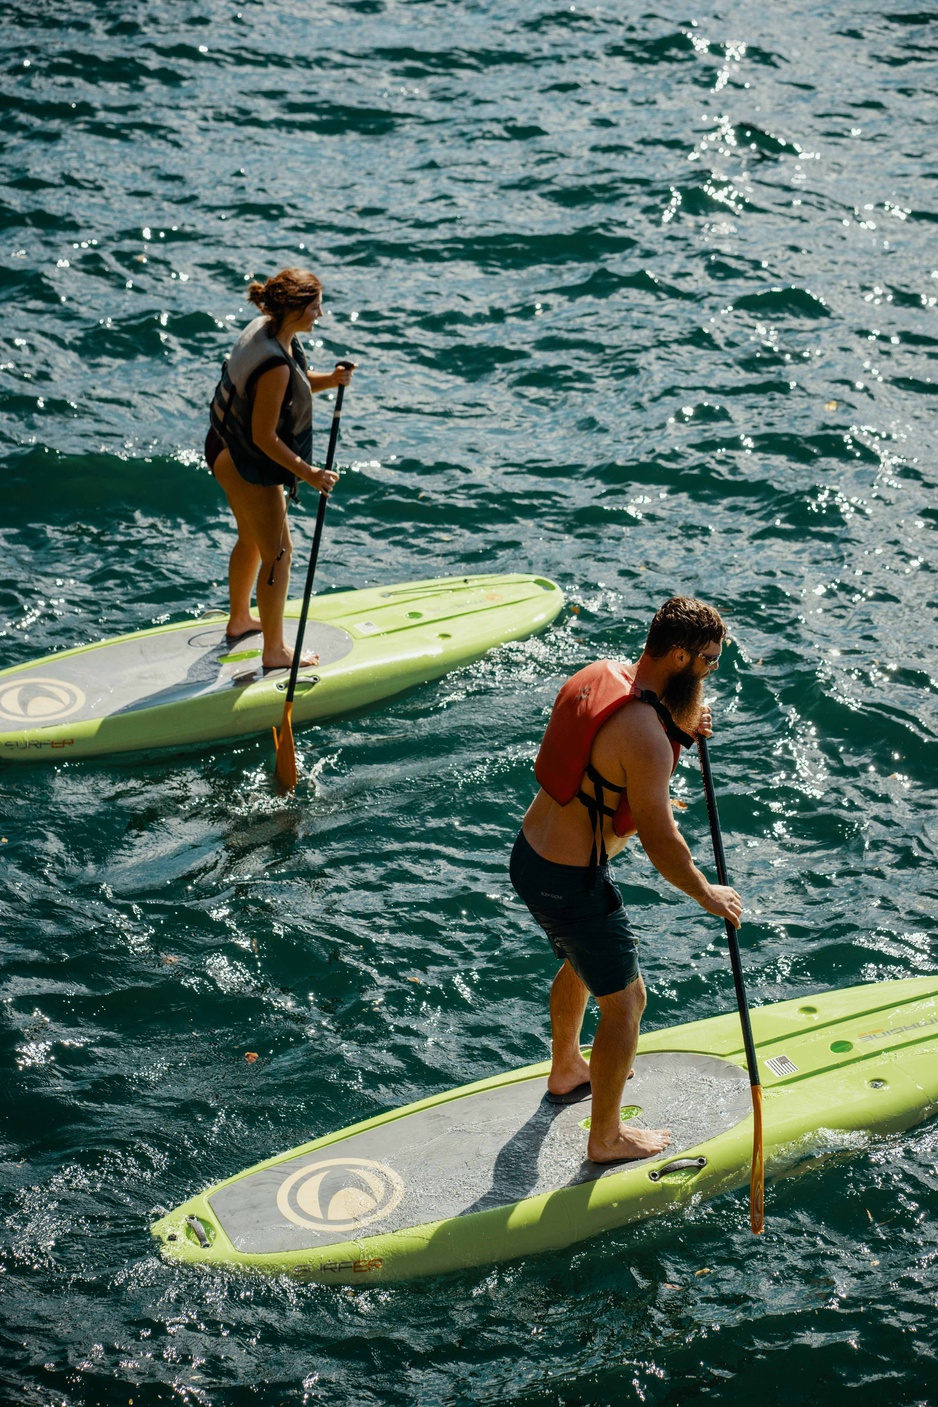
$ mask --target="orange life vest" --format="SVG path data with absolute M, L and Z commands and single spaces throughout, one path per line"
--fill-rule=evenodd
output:
M 594 851 L 590 864 L 591 871 L 607 860 L 602 834 L 602 816 L 612 816 L 614 834 L 622 836 L 636 829 L 625 788 L 608 782 L 591 764 L 591 750 L 598 731 L 613 714 L 633 700 L 648 703 L 655 709 L 671 743 L 674 772 L 682 747 L 692 746 L 694 738 L 679 728 L 655 693 L 635 685 L 633 666 L 604 658 L 578 671 L 559 690 L 535 763 L 535 776 L 540 786 L 562 806 L 578 798 L 588 809 L 594 829 Z M 622 794 L 615 808 L 605 805 L 605 790 Z M 592 781 L 596 796 L 590 796 L 581 790 L 584 775 Z

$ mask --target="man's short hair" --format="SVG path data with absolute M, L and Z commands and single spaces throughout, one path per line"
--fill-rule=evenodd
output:
M 726 635 L 726 627 L 718 612 L 712 607 L 694 598 L 676 596 L 664 603 L 655 614 L 646 639 L 645 651 L 654 658 L 662 658 L 672 647 L 681 647 L 698 651 L 709 644 L 722 642 Z

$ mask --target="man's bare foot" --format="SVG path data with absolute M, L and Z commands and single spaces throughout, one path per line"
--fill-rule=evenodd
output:
M 562 1064 L 556 1063 L 552 1066 L 547 1082 L 548 1093 L 559 1098 L 569 1093 L 584 1084 L 588 1084 L 590 1079 L 590 1070 L 587 1061 L 579 1054 Z
M 648 1157 L 660 1152 L 671 1143 L 671 1134 L 669 1130 L 646 1130 L 638 1128 L 628 1129 L 621 1124 L 618 1137 L 611 1142 L 600 1142 L 591 1137 L 588 1144 L 587 1155 L 591 1161 L 599 1163 L 612 1163 Z
M 259 633 L 262 627 L 259 619 L 253 617 L 248 614 L 244 616 L 230 617 L 226 626 L 226 636 L 230 642 L 242 638 L 250 634 Z
M 268 656 L 266 649 L 262 658 L 262 665 L 265 670 L 281 669 L 290 668 L 293 662 L 294 650 L 285 647 L 275 655 Z M 301 666 L 306 667 L 318 664 L 320 659 L 316 652 L 305 652 L 301 657 Z
M 548 1078 L 548 1094 L 558 1099 L 590 1081 L 590 1070 L 587 1061 L 581 1058 L 578 1064 L 574 1062 L 559 1069 L 552 1068 Z M 633 1079 L 634 1069 L 629 1072 L 628 1079 Z

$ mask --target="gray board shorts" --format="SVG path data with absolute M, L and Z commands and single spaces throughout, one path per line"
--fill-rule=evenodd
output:
M 540 856 L 520 831 L 512 851 L 509 871 L 512 884 L 548 938 L 558 962 L 567 961 L 594 997 L 606 996 L 628 987 L 639 975 L 637 940 L 626 915 L 620 891 L 610 879 L 607 865 L 596 869 L 591 883 L 589 867 L 558 864 Z

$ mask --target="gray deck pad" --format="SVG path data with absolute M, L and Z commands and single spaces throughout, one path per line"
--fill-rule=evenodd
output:
M 587 1135 L 582 1123 L 590 1114 L 590 1102 L 558 1107 L 545 1100 L 546 1082 L 539 1077 L 446 1101 L 257 1172 L 250 1172 L 210 1196 L 210 1206 L 232 1244 L 239 1252 L 260 1254 L 313 1249 L 368 1235 L 382 1234 L 506 1206 L 524 1199 L 618 1173 L 640 1164 L 597 1165 L 585 1159 Z M 673 1139 L 665 1154 L 641 1161 L 651 1163 L 675 1156 L 735 1126 L 750 1113 L 751 1101 L 747 1072 L 718 1057 L 666 1051 L 638 1057 L 623 1099 L 642 1111 L 633 1120 L 638 1127 L 671 1129 Z
M 75 723 L 186 700 L 224 690 L 243 688 L 264 678 L 288 678 L 288 669 L 264 676 L 261 666 L 262 637 L 259 632 L 231 643 L 224 634 L 224 620 L 193 623 L 187 628 L 169 628 L 154 634 L 143 633 L 77 653 L 46 660 L 6 678 L 0 686 L 0 720 L 22 727 Z M 318 652 L 320 665 L 332 664 L 351 652 L 354 641 L 344 629 L 310 619 L 304 635 L 304 651 Z M 295 641 L 297 620 L 284 620 L 284 639 L 289 646 Z M 300 678 L 307 678 L 316 665 L 301 670 Z

